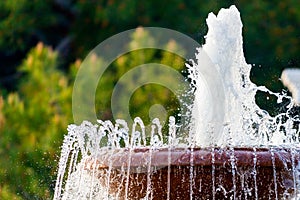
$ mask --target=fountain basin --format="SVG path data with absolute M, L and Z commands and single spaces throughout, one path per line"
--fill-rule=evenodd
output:
M 299 149 L 279 148 L 272 148 L 166 148 L 155 149 L 147 148 L 106 150 L 101 153 L 95 158 L 90 157 L 85 163 L 85 169 L 95 174 L 107 191 L 118 199 L 141 199 L 147 197 L 151 199 L 195 199 L 274 199 L 291 198 L 296 195 L 299 176 Z

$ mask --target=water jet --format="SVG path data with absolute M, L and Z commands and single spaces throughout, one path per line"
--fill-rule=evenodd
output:
M 283 98 L 292 99 L 285 95 L 271 92 L 263 86 L 256 86 L 249 78 L 251 66 L 246 63 L 243 53 L 242 44 L 242 25 L 238 10 L 233 6 L 228 9 L 222 9 L 217 16 L 210 14 L 207 20 L 209 29 L 206 38 L 206 42 L 197 55 L 197 60 L 188 65 L 191 79 L 195 80 L 195 98 L 192 114 L 192 125 L 187 136 L 186 143 L 182 144 L 177 137 L 178 131 L 174 117 L 170 117 L 168 141 L 164 142 L 159 121 L 154 118 L 150 133 L 150 141 L 146 141 L 144 124 L 140 118 L 136 118 L 130 130 L 127 123 L 117 119 L 115 124 L 109 121 L 99 121 L 95 124 L 85 121 L 80 125 L 70 125 L 62 147 L 54 199 L 230 199 L 298 199 L 300 195 L 300 174 L 299 119 L 291 116 L 287 113 L 282 113 L 274 117 L 258 107 L 255 102 L 255 95 L 257 91 L 264 91 L 276 96 L 279 102 Z M 201 56 L 203 52 L 207 54 L 215 67 L 214 72 L 215 77 L 207 77 L 206 70 Z M 211 91 L 207 90 L 213 83 L 217 91 Z M 121 139 L 125 143 L 125 148 L 120 146 Z M 288 106 L 293 107 L 293 100 Z

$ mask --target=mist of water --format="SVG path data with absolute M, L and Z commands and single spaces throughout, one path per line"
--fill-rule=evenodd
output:
M 178 125 L 172 116 L 169 120 L 169 131 L 167 139 L 163 137 L 162 126 L 157 118 L 152 121 L 150 133 L 146 133 L 145 125 L 139 117 L 135 118 L 131 127 L 123 120 L 117 119 L 115 123 L 100 120 L 95 124 L 85 121 L 80 125 L 69 125 L 67 134 L 64 139 L 60 158 L 54 199 L 130 199 L 132 194 L 128 192 L 133 184 L 144 186 L 135 195 L 148 199 L 154 198 L 153 188 L 153 173 L 167 166 L 166 198 L 170 199 L 172 182 L 171 178 L 174 168 L 171 164 L 177 161 L 176 148 L 180 148 L 189 153 L 190 165 L 188 172 L 189 192 L 191 200 L 198 191 L 193 188 L 202 188 L 202 182 L 196 182 L 197 173 L 202 173 L 203 168 L 195 168 L 194 158 L 197 156 L 198 150 L 205 147 L 204 153 L 208 156 L 209 161 L 204 161 L 212 164 L 210 174 L 212 185 L 210 198 L 217 199 L 217 195 L 222 194 L 233 199 L 239 199 L 238 195 L 259 199 L 258 177 L 261 155 L 270 155 L 274 182 L 270 197 L 278 199 L 277 195 L 281 185 L 277 185 L 277 179 L 281 176 L 275 164 L 280 159 L 277 153 L 278 147 L 284 148 L 283 152 L 291 153 L 291 170 L 286 167 L 288 171 L 292 171 L 292 178 L 288 177 L 289 182 L 282 181 L 282 185 L 286 186 L 286 195 L 290 197 L 287 191 L 291 188 L 294 192 L 294 198 L 298 197 L 300 184 L 298 155 L 299 141 L 299 116 L 291 116 L 290 112 L 294 105 L 290 97 L 283 94 L 274 93 L 263 86 L 258 86 L 251 82 L 250 77 L 251 65 L 246 63 L 243 51 L 242 24 L 239 11 L 233 6 L 228 9 L 222 9 L 217 16 L 212 13 L 207 17 L 208 32 L 205 38 L 206 42 L 198 51 L 197 60 L 188 65 L 189 77 L 192 81 L 195 100 L 192 109 L 192 119 L 189 133 L 186 140 L 178 139 Z M 287 112 L 273 116 L 256 105 L 255 98 L 257 91 L 263 91 L 276 96 L 279 103 L 285 98 L 291 100 L 287 107 Z M 221 154 L 226 156 L 232 180 L 232 188 L 229 189 L 216 178 L 216 172 L 221 169 L 218 164 Z M 235 147 L 246 147 L 252 147 L 248 154 L 251 156 L 250 172 L 240 171 L 236 165 L 238 159 Z M 156 156 L 160 149 L 166 149 L 167 153 L 163 159 Z M 203 62 L 204 54 L 208 56 L 211 60 Z M 208 70 L 204 68 L 208 62 L 213 68 Z M 224 150 L 219 150 L 220 146 L 228 149 Z M 241 182 L 242 186 L 238 186 L 237 181 Z M 260 150 L 261 146 L 267 149 Z M 246 182 L 247 178 L 252 182 Z M 138 155 L 138 160 L 134 156 Z M 117 187 L 115 183 L 120 183 Z
M 206 41 L 202 48 L 204 52 L 208 55 L 212 62 L 216 72 L 213 77 L 203 77 L 202 74 L 204 66 L 201 54 L 197 55 L 198 60 L 189 67 L 191 71 L 197 71 L 192 73 L 190 78 L 195 80 L 196 86 L 195 99 L 193 113 L 193 118 L 195 126 L 191 133 L 196 135 L 194 142 L 200 146 L 209 146 L 213 145 L 222 146 L 226 146 L 230 145 L 235 146 L 255 146 L 270 145 L 295 144 L 299 143 L 299 117 L 291 116 L 289 111 L 294 106 L 291 97 L 284 94 L 275 93 L 262 86 L 258 86 L 251 82 L 250 77 L 251 65 L 246 63 L 243 51 L 242 23 L 239 12 L 235 6 L 232 6 L 228 9 L 222 9 L 217 16 L 212 13 L 207 17 L 208 32 L 205 37 Z M 279 104 L 283 98 L 290 99 L 290 104 L 286 105 L 288 111 L 273 117 L 266 111 L 262 109 L 256 104 L 255 97 L 257 91 L 261 91 L 272 94 L 277 97 Z M 218 87 L 216 91 L 207 91 L 209 78 L 220 79 L 222 84 Z M 223 93 L 225 94 L 217 99 L 210 93 Z M 219 103 L 223 106 L 221 112 L 216 112 L 215 108 Z M 214 129 L 211 134 L 207 134 L 209 126 Z

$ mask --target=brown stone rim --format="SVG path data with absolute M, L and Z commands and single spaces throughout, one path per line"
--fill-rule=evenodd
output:
M 222 165 L 225 167 L 234 165 L 237 167 L 251 167 L 255 166 L 260 167 L 274 167 L 273 164 L 275 164 L 276 169 L 285 168 L 290 168 L 297 165 L 300 159 L 300 149 L 298 148 L 290 149 L 292 148 L 278 148 L 280 147 L 264 148 L 240 147 L 231 148 L 228 147 L 224 148 L 159 148 L 155 149 L 151 148 L 142 148 L 128 149 L 128 148 L 109 150 L 110 149 L 101 150 L 96 159 L 97 169 L 112 167 L 112 168 L 129 167 L 146 167 L 150 165 L 155 167 L 174 166 L 210 166 L 214 165 L 217 166 Z M 86 162 L 90 164 L 96 160 L 92 158 Z M 86 168 L 92 168 L 91 164 L 89 167 Z

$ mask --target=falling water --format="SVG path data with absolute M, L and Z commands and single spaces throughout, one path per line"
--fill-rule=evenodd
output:
M 208 32 L 205 38 L 206 42 L 196 55 L 197 60 L 186 66 L 190 72 L 189 78 L 195 82 L 195 101 L 193 105 L 192 127 L 187 138 L 188 142 L 183 144 L 176 137 L 179 125 L 175 125 L 175 118 L 170 116 L 167 143 L 163 139 L 162 128 L 158 119 L 152 121 L 149 141 L 146 140 L 146 131 L 145 126 L 140 118 L 135 118 L 131 128 L 124 120 L 116 120 L 115 124 L 109 121 L 98 120 L 96 125 L 85 121 L 79 126 L 69 125 L 62 147 L 54 196 L 54 200 L 65 199 L 173 199 L 177 197 L 195 199 L 279 199 L 284 198 L 288 199 L 299 198 L 300 186 L 299 127 L 299 118 L 291 116 L 290 112 L 294 105 L 290 97 L 286 95 L 272 92 L 263 86 L 256 86 L 250 79 L 251 65 L 247 64 L 243 52 L 242 27 L 239 11 L 233 6 L 228 9 L 222 9 L 217 16 L 210 13 L 207 19 Z M 287 106 L 287 112 L 273 117 L 256 105 L 255 98 L 257 91 L 267 92 L 277 97 L 280 103 L 284 97 L 292 102 Z M 205 77 L 202 72 L 206 70 L 202 58 L 203 53 L 207 54 L 215 68 L 214 77 Z M 217 91 L 208 91 L 210 81 L 205 81 L 212 78 L 221 81 L 216 85 Z M 212 98 L 212 93 L 223 94 L 217 99 Z M 217 105 L 211 105 L 216 100 Z M 214 113 L 218 110 L 224 113 Z
M 285 137 L 280 137 L 282 132 L 279 128 L 287 129 L 290 122 L 299 120 L 291 118 L 285 122 L 288 112 L 274 117 L 270 117 L 269 113 L 259 108 L 255 101 L 255 96 L 258 90 L 269 93 L 277 97 L 279 103 L 285 98 L 292 99 L 288 96 L 272 92 L 263 86 L 256 86 L 250 79 L 250 71 L 252 66 L 246 63 L 243 51 L 242 24 L 237 8 L 233 6 L 228 9 L 222 9 L 216 17 L 213 13 L 210 13 L 207 19 L 208 28 L 208 32 L 205 38 L 206 42 L 203 46 L 201 50 L 207 54 L 216 68 L 215 78 L 220 78 L 223 86 L 217 87 L 218 91 L 212 91 L 215 93 L 221 93 L 225 90 L 224 99 L 213 100 L 210 91 L 206 91 L 209 86 L 205 77 L 201 76 L 202 72 L 205 71 L 201 54 L 196 55 L 198 60 L 188 67 L 198 71 L 197 73 L 192 73 L 190 78 L 196 81 L 195 103 L 193 112 L 193 116 L 195 123 L 196 143 L 202 146 L 211 145 L 211 141 L 215 141 L 214 145 L 222 146 L 246 144 L 252 146 L 267 145 L 271 144 L 276 145 L 280 145 L 284 143 Z M 214 116 L 222 115 L 223 113 L 216 113 L 212 112 L 213 108 L 208 110 L 209 105 L 216 102 L 219 104 L 223 104 L 224 117 L 221 125 L 224 127 L 219 131 L 215 131 L 212 135 L 207 135 L 207 126 L 209 125 L 213 127 L 217 130 L 218 118 Z M 292 101 L 286 108 L 292 109 Z M 213 114 L 213 117 L 208 116 Z
M 277 183 L 277 178 L 276 171 L 275 158 L 274 153 L 272 147 L 270 148 L 271 156 L 273 171 L 274 185 L 275 199 L 278 200 L 278 196 L 277 191 L 278 188 Z
M 257 158 L 256 149 L 254 146 L 253 151 L 253 157 L 254 155 L 253 162 L 253 171 L 252 173 L 254 177 L 254 185 L 255 195 L 255 199 L 258 200 L 258 193 L 257 189 L 258 191 L 257 182 L 257 177 L 256 179 L 257 174 L 256 170 L 257 164 Z
M 214 154 L 215 150 L 216 149 L 212 148 L 211 156 L 212 160 L 212 196 L 213 200 L 215 200 L 215 190 L 216 192 L 215 183 L 215 159 Z

